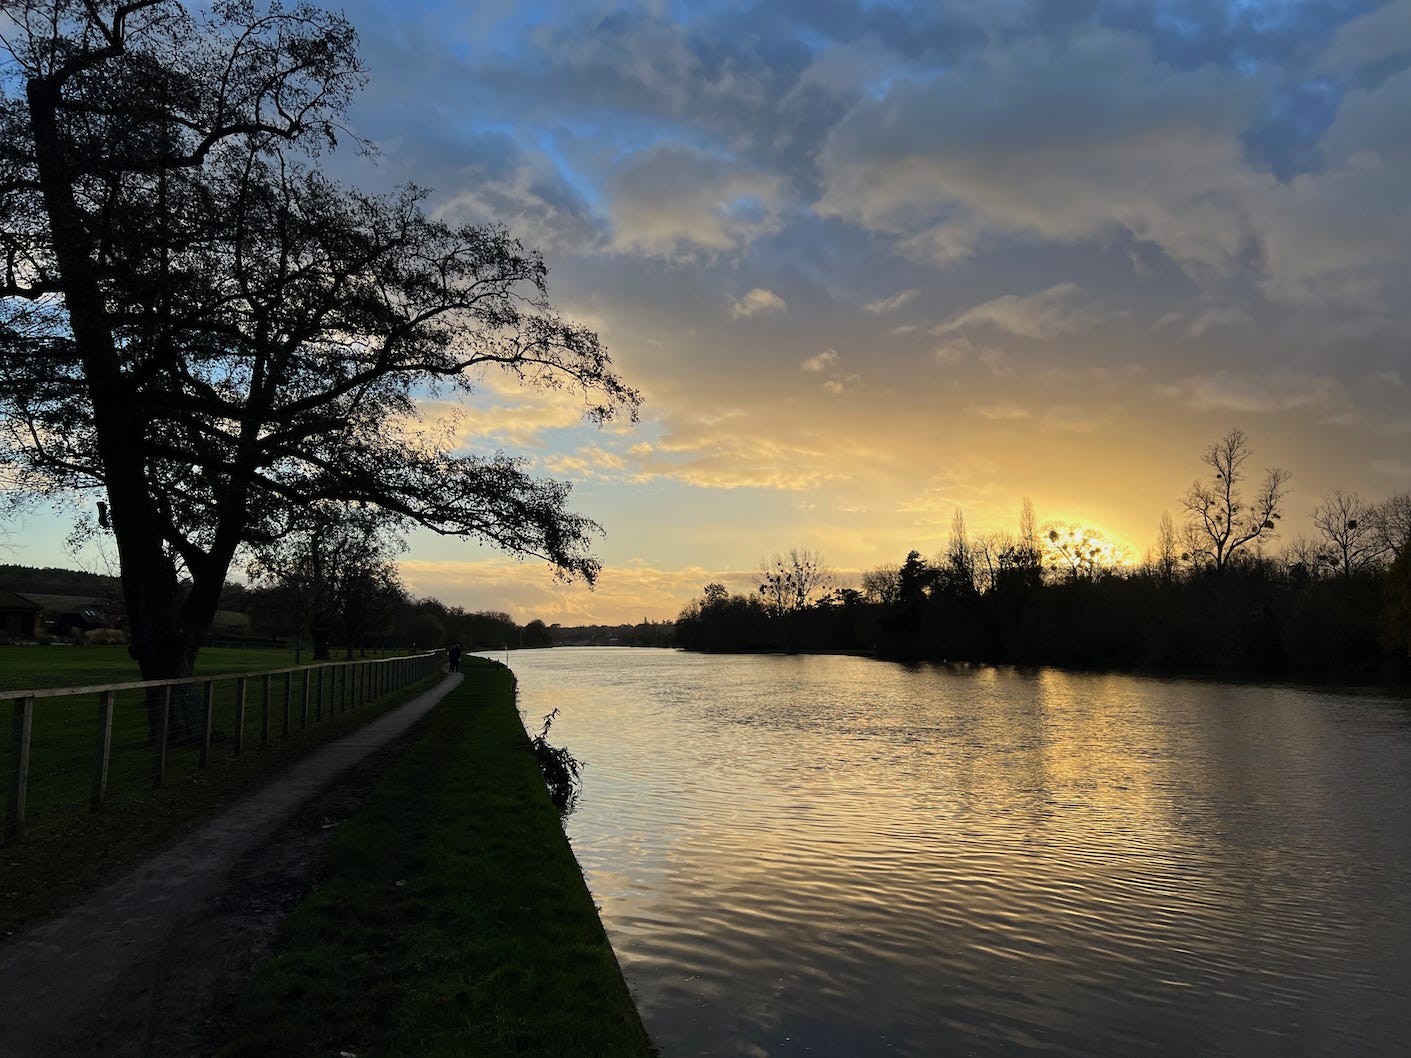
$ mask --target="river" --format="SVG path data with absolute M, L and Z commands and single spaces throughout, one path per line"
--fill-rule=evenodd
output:
M 512 653 L 527 725 L 559 708 L 551 738 L 588 763 L 581 800 L 565 825 L 645 1023 L 664 1056 L 1107 1054 L 1411 1054 L 1411 703 L 1381 696 L 1196 681 L 987 667 L 909 666 L 847 656 L 696 655 L 664 650 L 561 649 Z

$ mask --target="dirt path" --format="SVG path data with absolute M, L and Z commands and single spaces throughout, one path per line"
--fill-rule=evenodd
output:
M 0 1058 L 43 1058 L 47 1056 L 192 1056 L 210 1053 L 221 1042 L 232 1005 L 270 948 L 280 921 L 314 886 L 323 846 L 333 826 L 351 815 L 380 771 L 396 757 L 396 740 L 462 679 L 458 673 L 404 705 L 315 752 L 269 784 L 62 917 L 21 934 L 0 948 Z

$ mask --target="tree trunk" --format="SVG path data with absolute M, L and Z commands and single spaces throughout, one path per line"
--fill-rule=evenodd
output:
M 122 580 L 130 633 L 129 654 L 137 661 L 143 680 L 190 679 L 200 638 L 184 626 L 177 588 L 176 572 L 159 541 L 150 546 L 117 532 Z M 172 689 L 170 740 L 178 744 L 196 743 L 203 734 L 204 710 L 193 685 L 178 685 Z M 160 739 L 164 689 L 152 688 L 146 698 L 150 741 Z M 113 503 L 115 528 L 119 523 L 119 503 Z
M 58 89 L 47 80 L 35 79 L 27 84 L 27 97 L 35 139 L 35 158 L 59 271 L 63 277 L 65 307 L 92 401 L 94 427 L 117 549 L 131 638 L 130 652 L 146 680 L 190 677 L 195 648 L 180 624 L 175 572 L 164 548 L 161 521 L 148 488 L 142 461 L 132 456 L 143 449 L 144 426 L 129 395 L 95 263 L 96 249 L 74 195 L 73 175 L 57 123 Z M 189 737 L 193 715 L 182 695 L 173 694 L 174 728 Z M 155 739 L 160 732 L 162 694 L 148 695 L 149 734 Z
M 328 624 L 316 619 L 311 622 L 310 629 L 312 644 L 312 660 L 317 661 L 327 661 L 331 660 L 330 649 L 331 630 Z

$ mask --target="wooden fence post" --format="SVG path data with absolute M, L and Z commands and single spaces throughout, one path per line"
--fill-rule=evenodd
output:
M 159 742 L 156 759 L 154 785 L 159 787 L 163 784 L 167 757 L 170 724 L 171 704 L 174 688 L 170 685 L 164 688 L 162 714 L 159 736 Z
M 4 844 L 19 840 L 23 835 L 33 718 L 34 696 L 28 696 L 14 701 L 12 760 L 12 767 L 9 802 L 4 833 Z
M 322 721 L 324 681 L 324 666 L 320 666 L 317 673 L 317 678 L 315 716 L 316 721 Z
M 203 694 L 203 720 L 201 742 L 198 757 L 198 768 L 203 769 L 208 766 L 213 722 L 213 680 L 207 680 L 204 685 Z
M 300 722 L 301 728 L 307 727 L 309 719 L 310 693 L 311 671 L 305 668 L 302 674 L 301 717 Z
M 108 690 L 99 693 L 99 717 L 96 752 L 96 762 L 90 807 L 92 811 L 98 811 L 106 794 L 111 746 L 111 737 L 114 696 L 114 691 Z
M 246 717 L 246 702 L 247 678 L 242 676 L 237 678 L 236 689 L 234 754 L 237 758 L 242 753 L 244 738 L 244 729 Z
M 268 747 L 270 739 L 271 676 L 267 674 L 262 677 L 261 732 L 261 747 Z
M 287 738 L 290 732 L 292 687 L 293 673 L 288 671 L 284 675 L 281 736 Z

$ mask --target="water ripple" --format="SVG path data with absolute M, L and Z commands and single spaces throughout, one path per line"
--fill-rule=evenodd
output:
M 1405 1053 L 1411 1045 L 1411 727 L 1405 702 L 1283 689 L 972 667 L 904 667 L 855 658 L 705 657 L 661 651 L 557 650 L 514 655 L 526 716 L 562 709 L 553 734 L 591 764 L 569 833 L 649 1029 L 666 1055 L 1306 1054 Z

